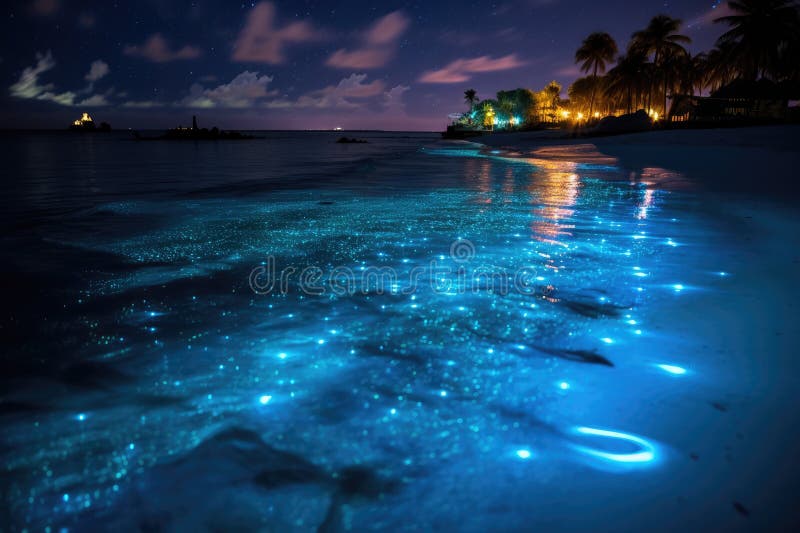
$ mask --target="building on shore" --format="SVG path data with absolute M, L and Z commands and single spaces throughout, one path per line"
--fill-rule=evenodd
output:
M 766 79 L 756 81 L 736 80 L 716 90 L 708 96 L 674 95 L 669 118 L 670 122 L 749 120 L 782 120 L 788 118 L 790 113 L 789 102 L 797 97 L 798 89 L 785 83 L 776 83 Z

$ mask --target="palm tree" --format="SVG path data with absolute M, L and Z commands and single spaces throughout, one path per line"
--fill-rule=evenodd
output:
M 598 72 L 604 73 L 606 68 L 606 63 L 612 62 L 617 53 L 617 46 L 615 41 L 608 33 L 600 32 L 595 32 L 586 37 L 580 47 L 575 54 L 575 62 L 578 63 L 582 62 L 581 71 L 588 73 L 591 69 L 593 80 L 597 81 Z M 595 88 L 593 85 L 590 101 L 589 112 L 589 116 L 592 116 L 595 92 Z
M 677 33 L 682 23 L 681 19 L 674 19 L 666 15 L 658 15 L 651 20 L 646 28 L 633 34 L 633 46 L 648 55 L 652 53 L 654 55 L 653 62 L 657 70 L 662 70 L 662 58 L 668 53 L 672 55 L 687 53 L 681 43 L 690 43 L 691 39 L 687 36 Z M 664 91 L 663 110 L 666 115 L 666 91 L 667 79 L 664 75 Z M 652 100 L 652 92 L 653 84 L 651 79 L 649 100 Z
M 673 95 L 676 88 L 681 90 L 687 81 L 693 85 L 691 78 L 682 80 L 685 74 L 691 68 L 692 56 L 682 47 L 678 49 L 674 48 L 668 48 L 662 57 L 660 63 L 660 68 L 663 80 L 664 102 L 664 116 L 666 117 L 667 113 L 666 106 L 666 101 L 668 89 Z M 684 83 L 679 82 L 684 81 Z
M 614 101 L 617 106 L 625 106 L 628 114 L 633 111 L 634 103 L 638 104 L 641 100 L 641 95 L 644 90 L 644 81 L 647 77 L 650 66 L 645 55 L 638 49 L 629 49 L 626 55 L 622 55 L 618 58 L 616 66 L 611 69 L 606 76 L 606 94 L 609 99 Z
M 737 75 L 736 68 L 733 60 L 734 48 L 735 43 L 729 42 L 718 42 L 716 46 L 707 55 L 705 72 L 706 84 L 712 92 L 729 83 L 735 79 Z
M 715 22 L 728 24 L 731 28 L 718 39 L 717 46 L 729 45 L 739 74 L 746 79 L 754 80 L 764 76 L 777 78 L 792 68 L 791 62 L 798 59 L 786 53 L 787 49 L 796 48 L 800 33 L 800 17 L 797 4 L 792 0 L 732 0 L 727 3 L 734 14 L 718 18 Z
M 515 107 L 514 102 L 510 97 L 505 95 L 501 97 L 498 94 L 498 107 L 505 117 L 510 122 L 514 112 Z
M 692 57 L 687 64 L 687 70 L 684 77 L 686 80 L 683 85 L 688 88 L 688 92 L 692 95 L 696 93 L 701 93 L 708 83 L 708 53 L 702 52 Z
M 469 89 L 464 92 L 465 102 L 467 102 L 469 106 L 469 112 L 471 112 L 475 104 L 478 100 L 476 91 L 473 89 Z

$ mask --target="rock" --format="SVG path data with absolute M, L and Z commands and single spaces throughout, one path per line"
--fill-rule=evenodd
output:
M 644 110 L 639 110 L 634 113 L 618 116 L 609 116 L 602 119 L 594 129 L 593 133 L 598 134 L 631 133 L 650 130 L 652 126 L 652 120 Z

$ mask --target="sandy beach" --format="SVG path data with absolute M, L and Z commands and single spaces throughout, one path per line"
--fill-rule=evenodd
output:
M 576 154 L 583 156 L 585 162 L 601 162 L 604 156 L 614 159 L 606 162 L 640 174 L 645 169 L 657 168 L 692 176 L 696 185 L 707 191 L 748 193 L 752 191 L 784 198 L 795 198 L 800 190 L 793 178 L 800 167 L 800 124 L 760 127 L 655 131 L 602 137 L 580 138 L 565 138 L 562 130 L 492 134 L 478 138 L 473 141 L 494 149 L 498 149 L 511 157 L 554 157 L 562 150 L 575 160 Z

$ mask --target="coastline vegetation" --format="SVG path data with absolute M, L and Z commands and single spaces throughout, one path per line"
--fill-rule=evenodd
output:
M 744 116 L 754 107 L 750 101 L 759 99 L 772 102 L 770 117 L 789 116 L 788 101 L 800 99 L 800 11 L 795 0 L 732 0 L 727 3 L 729 14 L 715 18 L 714 23 L 727 27 L 711 51 L 692 54 L 686 49 L 692 40 L 682 32 L 683 21 L 663 14 L 653 17 L 646 27 L 633 33 L 622 54 L 613 38 L 606 32 L 595 32 L 585 38 L 575 53 L 575 62 L 586 75 L 578 78 L 567 88 L 568 99 L 561 99 L 562 86 L 554 80 L 539 91 L 523 88 L 499 91 L 494 98 L 480 100 L 474 88 L 463 92 L 469 111 L 456 120 L 454 127 L 466 130 L 527 129 L 597 123 L 604 117 L 630 114 L 643 109 L 652 123 L 661 120 L 679 121 L 691 119 L 698 108 L 714 107 L 714 116 Z

